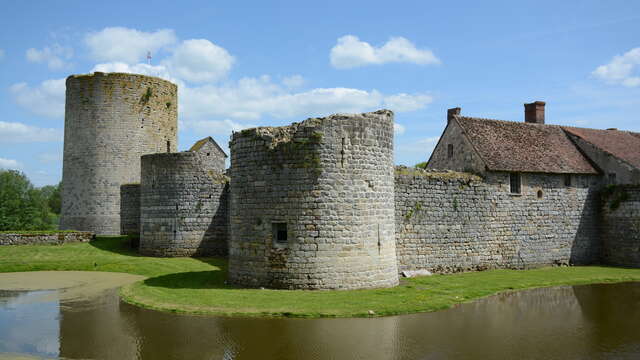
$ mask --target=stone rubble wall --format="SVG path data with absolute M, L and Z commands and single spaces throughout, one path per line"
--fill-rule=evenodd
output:
M 120 204 L 120 221 L 121 229 L 120 234 L 124 235 L 139 236 L 140 232 L 140 184 L 123 184 L 120 188 L 120 195 L 121 199 Z
M 607 188 L 603 192 L 602 215 L 603 230 L 602 232 L 603 246 L 603 262 L 609 265 L 631 267 L 640 267 L 640 186 L 634 185 L 620 185 Z
M 551 265 L 587 264 L 599 261 L 600 247 L 598 223 L 599 207 L 598 187 L 600 179 L 596 176 L 572 175 L 573 185 L 566 188 L 563 175 L 524 173 L 522 177 L 522 195 L 510 195 L 508 173 L 488 173 L 484 180 L 470 174 L 401 168 L 397 168 L 395 180 L 395 207 L 397 256 L 399 271 L 424 269 L 436 272 L 451 272 L 500 268 L 527 268 Z
M 73 232 L 64 232 L 43 234 L 33 233 L 35 234 L 21 233 L 0 233 L 0 245 L 61 245 L 66 243 L 81 242 L 89 242 L 96 236 L 92 233 L 88 232 Z
M 142 157 L 141 203 L 140 254 L 151 256 L 225 256 L 227 252 L 228 224 L 228 177 L 204 168 L 201 154 L 193 152 L 182 152 L 146 155 Z
M 393 185 L 393 115 L 390 111 L 383 110 L 372 113 L 334 116 L 309 119 L 286 127 L 249 129 L 234 133 L 230 142 L 231 155 L 229 281 L 242 286 L 300 289 L 351 289 L 395 286 L 398 282 L 394 234 Z M 287 242 L 280 244 L 274 240 L 274 225 L 278 223 L 287 223 Z
M 155 77 L 131 74 L 97 72 L 92 74 L 68 76 L 66 83 L 65 132 L 62 189 L 61 229 L 90 231 L 99 234 L 120 235 L 120 184 L 140 182 L 140 157 L 145 154 L 164 152 L 175 152 L 177 148 L 177 85 Z

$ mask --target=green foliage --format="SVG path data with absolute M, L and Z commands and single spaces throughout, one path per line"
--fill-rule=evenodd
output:
M 55 192 L 54 189 L 47 189 L 43 191 L 34 187 L 23 173 L 13 170 L 0 170 L 0 231 L 13 230 L 51 230 L 57 228 L 57 216 L 49 210 L 49 200 Z
M 452 205 L 453 205 L 453 207 L 454 211 L 458 211 L 458 201 L 456 197 L 454 197 Z
M 169 109 L 171 107 L 172 103 L 170 102 L 166 102 L 166 104 L 165 104 L 167 109 Z
M 426 169 L 427 167 L 427 162 L 421 162 L 419 163 L 414 165 L 414 168 L 422 169 Z
M 151 87 L 148 87 L 146 91 L 142 96 L 140 100 L 140 103 L 143 104 L 147 104 L 152 96 L 153 94 Z
M 411 218 L 419 211 L 422 210 L 422 203 L 418 202 L 416 202 L 414 206 L 410 209 L 409 209 L 405 215 L 405 219 L 409 220 Z
M 50 209 L 54 214 L 59 215 L 61 211 L 61 182 L 57 185 L 48 185 L 40 188 L 43 198 L 45 198 Z
M 610 199 L 609 206 L 611 211 L 618 209 L 622 202 L 629 200 L 629 195 L 624 189 L 624 187 L 613 184 L 609 184 L 602 189 L 600 197 L 602 205 L 606 205 Z
M 442 310 L 457 304 L 505 291 L 542 287 L 596 283 L 607 283 L 640 280 L 640 269 L 632 269 L 605 267 L 550 267 L 531 270 L 496 270 L 432 276 L 403 279 L 400 285 L 394 288 L 342 291 L 263 290 L 238 288 L 225 283 L 227 260 L 218 258 L 160 258 L 140 256 L 130 248 L 128 237 L 101 237 L 89 243 L 74 243 L 62 245 L 29 245 L 0 247 L 0 272 L 51 270 L 73 270 L 119 272 L 148 276 L 146 280 L 127 286 L 120 291 L 126 301 L 145 307 L 165 311 L 219 315 L 314 317 L 368 317 L 368 311 L 373 310 L 376 316 L 391 315 Z

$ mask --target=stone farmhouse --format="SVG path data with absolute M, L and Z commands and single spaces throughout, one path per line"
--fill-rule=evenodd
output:
M 177 152 L 177 86 L 165 80 L 134 74 L 98 73 L 70 76 L 67 80 L 61 228 L 139 236 L 139 252 L 149 256 L 228 256 L 228 281 L 241 286 L 299 289 L 350 289 L 395 286 L 400 273 L 421 270 L 440 272 L 598 263 L 640 267 L 640 196 L 638 172 L 640 161 L 640 134 L 615 130 L 582 129 L 544 124 L 544 102 L 525 104 L 525 123 L 462 117 L 459 107 L 448 111 L 446 128 L 424 170 L 393 165 L 393 113 L 387 110 L 358 114 L 338 114 L 278 127 L 259 127 L 232 133 L 230 141 L 230 169 L 224 169 L 227 155 L 210 136 L 198 141 L 188 151 Z

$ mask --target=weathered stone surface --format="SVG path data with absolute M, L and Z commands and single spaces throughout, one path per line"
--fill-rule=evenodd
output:
M 60 233 L 42 234 L 0 233 L 0 245 L 61 245 L 66 243 L 79 242 L 87 242 L 93 239 L 95 235 L 89 232 L 58 232 Z
M 121 230 L 120 221 L 120 185 L 126 183 L 136 183 L 140 181 L 140 157 L 144 154 L 172 151 L 177 150 L 177 88 L 175 84 L 158 78 L 140 75 L 116 73 L 96 73 L 88 75 L 74 75 L 67 78 L 66 89 L 65 128 L 62 197 L 61 229 L 84 230 L 102 234 L 119 234 Z
M 126 235 L 139 236 L 140 232 L 140 184 L 123 184 L 120 188 L 120 216 L 121 234 Z
M 374 113 L 342 115 L 310 119 L 284 127 L 247 129 L 233 134 L 230 144 L 231 154 L 229 280 L 236 284 L 255 287 L 310 289 L 349 289 L 393 286 L 398 283 L 394 235 L 393 198 L 393 114 L 385 109 Z M 286 224 L 287 241 L 279 244 L 274 237 L 277 224 Z
M 572 186 L 564 186 L 564 175 L 522 173 L 522 195 L 514 195 L 509 192 L 509 173 L 489 172 L 483 180 L 470 174 L 400 169 L 396 170 L 395 195 L 396 243 L 399 271 L 425 269 L 435 272 L 450 272 L 499 268 L 527 268 L 547 265 L 586 264 L 599 261 L 600 247 L 598 225 L 599 188 L 600 177 L 588 175 L 573 175 Z
M 203 163 L 202 154 L 195 152 L 182 152 L 146 155 L 142 158 L 140 254 L 155 256 L 223 256 L 227 254 L 228 223 L 228 178 L 222 174 L 206 169 Z
M 630 267 L 640 267 L 640 186 L 634 185 L 628 185 L 626 186 L 620 186 L 610 187 L 603 191 L 603 197 L 602 220 L 603 228 L 602 232 L 603 246 L 603 262 L 610 265 Z

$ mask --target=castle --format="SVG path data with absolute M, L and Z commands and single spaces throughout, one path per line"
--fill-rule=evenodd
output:
M 544 102 L 526 104 L 525 123 L 519 123 L 463 117 L 459 108 L 448 110 L 447 126 L 425 170 L 393 166 L 393 113 L 386 110 L 360 114 L 340 114 L 307 120 L 282 127 L 260 127 L 233 133 L 229 144 L 231 168 L 225 170 L 226 153 L 208 136 L 184 152 L 177 152 L 177 87 L 168 81 L 138 74 L 97 73 L 67 77 L 61 229 L 89 230 L 96 233 L 140 235 L 139 253 L 151 256 L 229 256 L 228 281 L 241 286 L 298 289 L 352 289 L 396 286 L 400 273 L 415 270 L 446 272 L 500 268 L 525 268 L 550 265 L 604 263 L 625 266 L 640 266 L 640 188 L 634 186 L 639 182 L 640 134 L 619 131 L 569 128 L 544 124 Z

